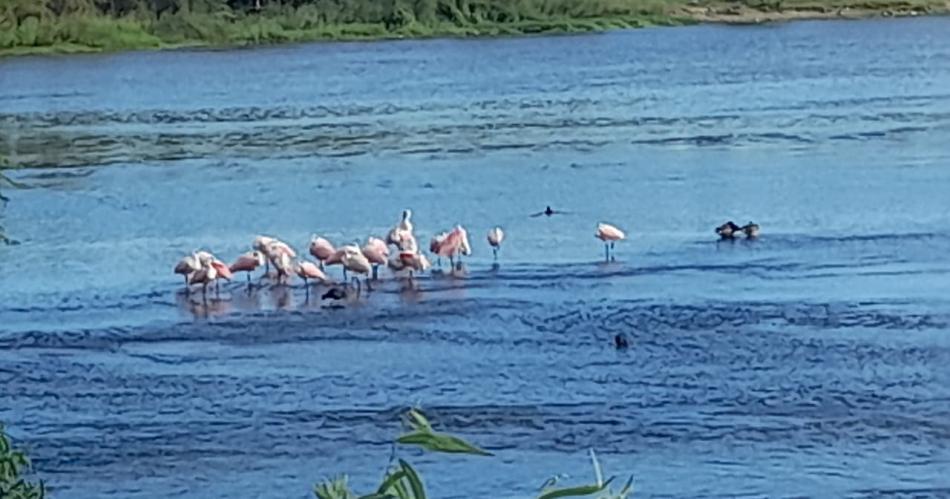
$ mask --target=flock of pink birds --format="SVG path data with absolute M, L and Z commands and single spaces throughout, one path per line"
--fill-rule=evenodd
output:
M 279 284 L 288 284 L 294 275 L 304 280 L 305 287 L 311 282 L 325 284 L 334 283 L 325 272 L 329 266 L 342 266 L 343 282 L 347 284 L 347 272 L 353 273 L 358 297 L 361 287 L 358 276 L 364 276 L 367 288 L 371 287 L 369 278 L 378 279 L 378 267 L 385 265 L 398 276 L 407 278 L 411 286 L 414 282 L 414 275 L 428 270 L 432 265 L 420 248 L 414 233 L 410 210 L 405 210 L 398 224 L 390 230 L 385 240 L 369 236 L 363 246 L 352 244 L 336 247 L 327 239 L 314 235 L 309 244 L 309 252 L 315 262 L 300 256 L 289 244 L 274 237 L 258 236 L 253 240 L 252 250 L 239 256 L 229 266 L 208 251 L 196 251 L 182 258 L 173 269 L 175 273 L 183 276 L 186 289 L 200 285 L 205 295 L 210 284 L 217 288 L 220 280 L 232 280 L 235 273 L 244 272 L 250 285 L 252 273 L 264 266 L 265 271 L 261 278 L 272 278 Z M 466 229 L 457 224 L 453 229 L 435 236 L 430 240 L 429 251 L 436 257 L 449 259 L 453 269 L 461 268 L 461 257 L 472 254 Z M 624 232 L 612 225 L 602 223 L 597 226 L 596 237 L 604 241 L 607 259 L 615 242 L 625 238 Z M 492 248 L 496 259 L 505 235 L 501 227 L 494 227 L 487 233 L 487 240 Z

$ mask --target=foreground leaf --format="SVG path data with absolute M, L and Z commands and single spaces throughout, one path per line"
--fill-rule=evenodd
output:
M 587 496 L 601 492 L 607 488 L 614 478 L 612 477 L 600 485 L 589 485 L 566 488 L 549 491 L 541 495 L 538 499 L 555 499 L 565 497 L 578 497 Z
M 398 443 L 405 445 L 416 445 L 433 452 L 454 453 L 469 454 L 487 456 L 492 456 L 493 454 L 475 446 L 455 436 L 427 431 L 414 431 L 414 432 L 401 436 L 397 440 Z

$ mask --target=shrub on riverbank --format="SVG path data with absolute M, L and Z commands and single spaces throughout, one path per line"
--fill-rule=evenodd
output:
M 448 36 L 508 35 L 556 32 L 564 33 L 682 23 L 739 14 L 736 22 L 741 22 L 742 13 L 811 12 L 832 12 L 842 9 L 857 9 L 867 12 L 928 12 L 947 8 L 941 0 L 507 0 L 81 0 L 0 0 L 0 51 L 11 53 L 58 51 L 92 51 L 153 48 L 162 46 L 256 44 L 299 41 Z

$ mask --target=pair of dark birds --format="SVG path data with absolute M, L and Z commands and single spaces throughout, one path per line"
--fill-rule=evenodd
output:
M 760 226 L 750 221 L 750 222 L 744 226 L 739 226 L 731 220 L 715 228 L 715 232 L 723 239 L 733 239 L 742 232 L 748 239 L 753 239 L 758 237 L 760 232 Z

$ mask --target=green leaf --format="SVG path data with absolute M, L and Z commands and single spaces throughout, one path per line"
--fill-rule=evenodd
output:
M 393 487 L 396 491 L 399 498 L 402 499 L 412 499 L 407 488 L 405 484 L 402 480 L 400 480 L 394 483 Z
M 416 445 L 433 452 L 454 453 L 469 454 L 487 456 L 492 456 L 493 454 L 477 447 L 457 437 L 451 435 L 432 432 L 416 431 L 411 433 L 400 436 L 397 440 L 398 443 L 405 445 Z
M 418 410 L 414 408 L 409 410 L 408 415 L 410 419 L 409 424 L 413 429 L 418 430 L 429 431 L 433 431 L 431 424 L 425 416 Z
M 589 485 L 566 488 L 549 491 L 541 495 L 538 499 L 555 499 L 565 497 L 579 497 L 586 496 L 598 493 L 606 489 L 614 478 L 612 477 L 605 481 L 602 485 Z
M 413 494 L 414 499 L 426 499 L 426 494 L 421 479 L 412 467 L 405 460 L 399 459 L 400 465 L 405 473 Z
M 396 470 L 388 475 L 381 485 L 377 488 L 377 494 L 384 494 L 398 482 L 405 477 L 405 470 Z
M 619 499 L 624 499 L 632 492 L 633 476 L 631 475 L 618 495 Z
M 331 480 L 327 480 L 315 487 L 314 493 L 317 499 L 353 499 L 357 497 L 349 488 L 347 482 L 347 477 L 344 475 Z

